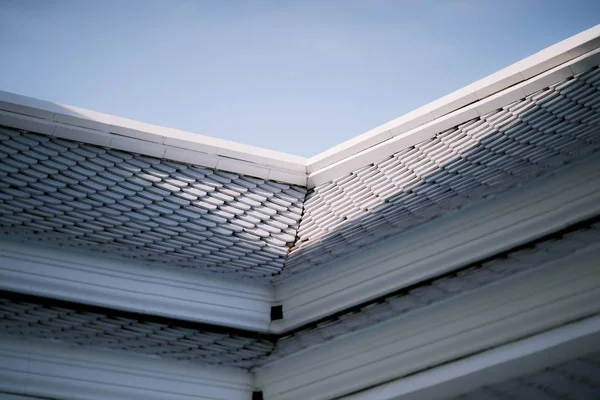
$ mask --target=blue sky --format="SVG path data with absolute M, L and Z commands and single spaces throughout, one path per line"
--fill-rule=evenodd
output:
M 425 104 L 569 36 L 600 23 L 600 0 L 571 0 L 303 0 L 189 1 L 113 0 L 0 0 L 0 89 L 70 105 L 309 157 Z

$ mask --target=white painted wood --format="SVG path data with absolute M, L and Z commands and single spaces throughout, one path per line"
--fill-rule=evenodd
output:
M 218 400 L 251 400 L 253 384 L 252 375 L 240 369 L 205 366 L 141 357 L 126 356 L 115 352 L 97 352 L 54 344 L 50 345 L 32 342 L 3 339 L 0 342 L 0 391 L 18 394 L 65 400 L 187 400 L 195 399 Z
M 267 400 L 328 399 L 348 394 L 492 348 L 592 316 L 600 312 L 600 270 L 599 265 L 600 245 L 591 249 L 541 266 L 532 271 L 504 280 L 458 298 L 437 304 L 341 337 L 273 362 L 256 371 L 257 386 L 262 388 Z
M 345 397 L 348 400 L 398 400 L 441 399 L 459 395 L 480 387 L 531 373 L 587 354 L 600 348 L 600 315 L 589 318 L 483 352 L 472 356 L 409 376 Z
M 164 158 L 166 153 L 167 147 L 161 144 L 125 137 L 122 137 L 111 135 L 111 139 L 109 147 L 119 150 L 152 156 L 153 157 Z
M 6 111 L 0 109 L 0 125 L 14 127 L 21 129 L 33 131 L 41 134 L 52 135 L 55 128 L 55 125 L 50 121 Z
M 285 182 L 293 184 L 304 187 L 307 186 L 307 177 L 306 173 L 298 173 L 288 172 L 277 170 L 271 169 L 273 170 L 269 170 L 268 179 L 280 182 Z
M 86 143 L 106 147 L 110 147 L 112 136 L 108 133 L 96 131 L 89 129 L 78 127 L 63 125 L 61 124 L 54 127 L 52 136 L 60 139 L 77 140 L 81 138 L 82 133 L 85 133 L 86 137 Z
M 270 308 L 273 301 L 273 290 L 269 285 L 227 279 L 185 271 L 181 269 L 152 266 L 139 263 L 83 254 L 71 249 L 53 249 L 12 241 L 8 238 L 0 238 L 0 289 L 131 311 L 263 332 L 268 331 L 270 320 Z
M 482 202 L 465 210 L 451 214 L 366 248 L 349 258 L 336 260 L 312 271 L 276 281 L 275 293 L 278 304 L 283 304 L 286 316 L 283 320 L 272 322 L 271 329 L 275 332 L 282 332 L 420 281 L 452 270 L 527 242 L 578 221 L 600 213 L 600 160 L 593 160 L 584 164 L 565 169 L 557 175 L 544 178 L 525 188 L 516 188 L 494 199 Z

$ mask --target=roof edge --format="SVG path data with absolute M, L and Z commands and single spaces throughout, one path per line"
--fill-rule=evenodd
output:
M 193 164 L 296 185 L 307 186 L 306 158 L 179 130 L 155 125 L 75 107 L 37 99 L 0 90 L 0 125 L 27 130 L 37 133 L 141 154 Z
M 388 156 L 436 134 L 529 94 L 561 79 L 565 73 L 578 73 L 599 63 L 600 28 L 599 24 L 530 56 L 516 63 L 422 107 L 336 146 L 309 159 L 302 157 L 175 129 L 150 124 L 71 106 L 54 103 L 0 90 L 0 125 L 136 153 L 302 186 L 314 187 Z
M 470 112 L 460 116 L 451 114 L 483 100 L 499 100 L 498 95 L 507 89 L 533 79 L 561 65 L 578 58 L 600 47 L 600 24 L 547 48 L 501 70 L 428 104 L 308 159 L 307 168 L 309 175 L 309 187 L 329 181 L 320 176 L 325 172 L 328 179 L 332 174 L 331 168 L 346 164 L 345 168 L 335 168 L 334 176 L 339 176 L 368 164 L 372 161 L 357 162 L 353 157 L 361 154 L 377 146 L 381 146 L 399 137 L 407 138 L 413 134 L 421 141 L 434 135 L 433 130 L 424 136 L 418 128 L 430 125 L 441 120 L 452 120 L 454 126 L 471 118 L 477 113 L 474 106 Z M 407 144 L 400 148 L 396 145 L 385 151 L 377 151 L 379 159 L 414 144 L 414 141 L 406 140 Z

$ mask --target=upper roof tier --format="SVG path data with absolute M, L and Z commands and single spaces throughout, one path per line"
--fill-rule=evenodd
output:
M 563 42 L 381 128 L 378 134 L 368 134 L 316 161 L 160 127 L 5 93 L 0 98 L 0 234 L 15 240 L 41 242 L 149 263 L 256 278 L 285 279 L 301 272 L 336 265 L 380 241 L 495 196 L 552 175 L 569 165 L 598 159 L 600 152 L 600 25 Z
M 308 159 L 297 156 L 179 130 L 144 123 L 128 119 L 0 91 L 0 124 L 6 126 L 141 154 L 297 185 L 312 187 L 325 183 L 391 155 L 446 130 L 496 109 L 545 87 L 549 84 L 581 72 L 598 63 L 596 51 L 600 44 L 600 24 L 558 43 L 474 83 Z

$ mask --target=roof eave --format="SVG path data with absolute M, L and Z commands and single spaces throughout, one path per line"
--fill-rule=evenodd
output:
M 170 128 L 145 123 L 75 107 L 63 105 L 2 91 L 0 91 L 0 125 L 27 130 L 59 138 L 67 139 L 155 157 L 184 162 L 192 164 L 301 186 L 305 186 L 307 179 L 305 158 Z

